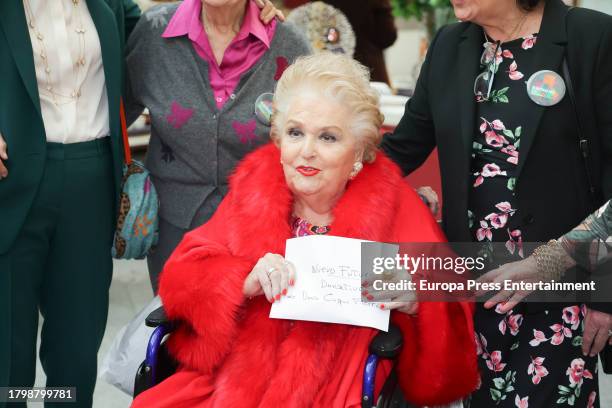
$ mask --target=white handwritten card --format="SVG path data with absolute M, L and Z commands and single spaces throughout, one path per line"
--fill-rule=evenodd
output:
M 295 284 L 281 300 L 273 304 L 270 313 L 271 318 L 337 323 L 369 327 L 388 331 L 390 310 L 381 310 L 376 303 L 362 302 L 361 297 L 361 244 L 362 240 L 320 235 L 287 239 L 285 258 L 296 266 L 296 277 Z

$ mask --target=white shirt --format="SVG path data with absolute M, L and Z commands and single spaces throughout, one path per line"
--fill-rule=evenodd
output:
M 72 0 L 23 0 L 33 52 L 42 115 L 47 141 L 67 144 L 88 141 L 109 135 L 109 110 L 99 37 L 85 0 L 80 0 L 75 8 Z M 84 64 L 77 69 L 77 62 L 80 56 L 84 56 Z M 84 33 L 76 33 L 82 26 Z M 42 41 L 38 38 L 37 33 L 41 33 Z

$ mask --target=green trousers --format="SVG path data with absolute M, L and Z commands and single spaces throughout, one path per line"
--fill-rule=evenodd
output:
M 105 329 L 108 310 L 108 293 L 112 275 L 111 249 L 114 217 L 114 193 L 110 144 L 107 137 L 95 141 L 64 145 L 48 143 L 45 169 L 37 195 L 15 243 L 8 253 L 0 256 L 0 283 L 5 289 L 0 297 L 0 312 L 3 319 L 0 334 L 2 346 L 0 364 L 6 364 L 4 371 L 8 386 L 33 386 L 35 379 L 37 330 L 40 312 L 43 317 L 40 353 L 40 359 L 47 378 L 46 387 L 76 387 L 77 403 L 60 404 L 46 403 L 46 407 L 91 407 L 97 369 L 97 354 Z M 9 404 L 9 406 L 25 406 L 25 404 Z

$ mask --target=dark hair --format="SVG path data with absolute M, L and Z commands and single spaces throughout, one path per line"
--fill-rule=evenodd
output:
M 517 0 L 517 2 L 518 6 L 526 11 L 530 11 L 534 9 L 539 3 L 547 0 Z

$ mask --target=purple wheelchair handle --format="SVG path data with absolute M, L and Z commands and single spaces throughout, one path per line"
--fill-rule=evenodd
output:
M 172 325 L 168 323 L 164 323 L 156 327 L 153 332 L 149 339 L 146 353 L 145 364 L 151 371 L 151 378 L 153 382 L 150 386 L 155 385 L 156 379 L 156 370 L 158 359 L 158 357 L 162 341 L 166 334 L 170 333 L 172 330 Z
M 366 361 L 363 377 L 362 392 L 362 408 L 370 408 L 375 406 L 374 397 L 375 379 L 376 373 L 379 357 L 374 354 L 370 354 Z

